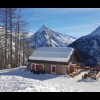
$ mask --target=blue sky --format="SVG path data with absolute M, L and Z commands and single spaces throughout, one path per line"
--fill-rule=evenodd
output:
M 89 34 L 93 31 L 99 26 L 100 26 L 100 8 L 23 8 L 22 10 L 22 14 L 25 19 L 27 20 L 29 29 L 30 32 L 34 33 L 43 25 L 44 25 L 57 32 L 59 32 L 63 34 L 65 34 L 78 38 L 85 35 Z

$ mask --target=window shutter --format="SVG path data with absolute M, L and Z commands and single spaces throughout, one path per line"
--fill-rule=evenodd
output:
M 56 66 L 56 74 L 58 74 L 58 73 L 59 69 L 58 71 L 58 66 Z
M 39 70 L 43 70 L 43 67 L 40 63 L 39 66 Z
M 52 73 L 52 66 L 50 64 L 50 73 Z
M 31 64 L 31 70 L 35 70 L 35 64 Z

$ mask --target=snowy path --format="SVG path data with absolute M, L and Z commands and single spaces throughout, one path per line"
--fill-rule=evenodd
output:
M 21 67 L 13 69 L 5 70 L 0 71 L 0 92 L 100 92 L 100 80 L 96 81 L 90 80 L 85 80 L 85 81 L 72 78 L 68 77 L 70 76 L 62 75 L 50 75 L 52 74 L 39 75 L 31 74 L 33 73 L 23 70 L 26 68 L 24 67 Z

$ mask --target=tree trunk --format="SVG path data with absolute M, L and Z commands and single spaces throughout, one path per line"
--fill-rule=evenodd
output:
M 5 21 L 6 19 L 5 31 L 5 68 L 7 68 L 7 17 L 8 19 L 7 12 L 7 7 L 6 10 L 6 17 Z
M 11 67 L 10 65 L 11 69 L 13 67 L 12 56 L 12 9 L 10 7 L 10 61 Z

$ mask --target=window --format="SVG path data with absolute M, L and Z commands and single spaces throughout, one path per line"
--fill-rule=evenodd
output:
M 36 65 L 36 70 L 38 70 L 39 66 L 40 65 Z
M 56 66 L 54 65 L 52 65 L 52 73 L 56 73 Z

